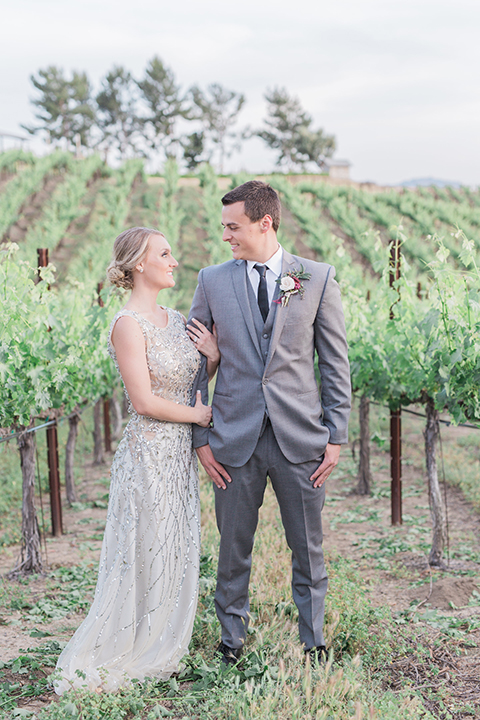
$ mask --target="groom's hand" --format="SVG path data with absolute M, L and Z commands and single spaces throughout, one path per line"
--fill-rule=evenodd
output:
M 323 461 L 310 478 L 310 481 L 313 481 L 313 488 L 321 487 L 338 463 L 341 446 L 334 444 L 327 444 Z
M 196 448 L 197 455 L 202 465 L 209 476 L 217 487 L 225 490 L 226 486 L 224 478 L 231 483 L 231 479 L 229 475 L 222 465 L 215 460 L 209 444 Z

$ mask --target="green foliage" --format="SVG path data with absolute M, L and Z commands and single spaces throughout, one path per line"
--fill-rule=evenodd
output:
M 124 230 L 130 207 L 129 198 L 134 181 L 143 171 L 143 161 L 136 159 L 126 161 L 118 170 L 112 173 L 111 181 L 104 184 L 99 192 L 86 234 L 91 241 L 83 244 L 76 256 L 69 265 L 69 277 L 71 285 L 82 284 L 86 293 L 94 292 L 99 281 L 103 281 L 105 277 L 105 271 L 111 259 L 114 238 Z
M 166 162 L 164 168 L 164 186 L 160 212 L 159 223 L 171 246 L 173 255 L 178 254 L 178 245 L 182 215 L 179 209 L 177 199 L 179 173 L 177 164 L 175 160 L 169 158 Z
M 204 164 L 198 173 L 202 190 L 202 203 L 203 207 L 202 224 L 206 232 L 205 246 L 209 254 L 209 264 L 219 264 L 231 259 L 231 251 L 228 243 L 223 242 L 222 237 L 223 230 L 221 224 L 221 198 L 224 193 L 219 190 L 216 175 L 214 170 L 210 164 Z
M 1 400 L 0 423 L 4 428 L 13 425 L 29 426 L 33 416 L 51 408 L 59 407 L 62 402 L 59 393 L 61 386 L 68 381 L 67 372 L 69 360 L 76 360 L 70 355 L 62 353 L 60 357 L 56 353 L 56 335 L 49 332 L 49 322 L 53 314 L 57 295 L 48 291 L 48 283 L 53 279 L 51 271 L 47 269 L 42 275 L 44 281 L 35 285 L 30 267 L 24 263 L 18 263 L 15 257 L 17 246 L 12 245 L 4 247 L 0 256 L 1 309 L 5 321 L 0 332 L 0 356 Z
M 22 206 L 30 195 L 40 188 L 47 174 L 56 169 L 69 166 L 72 161 L 71 154 L 56 151 L 51 154 L 38 159 L 33 163 L 20 170 L 7 184 L 0 196 L 0 239 L 7 230 L 17 219 Z
M 243 94 L 231 91 L 217 83 L 213 83 L 208 86 L 206 91 L 201 90 L 197 85 L 193 86 L 190 91 L 193 102 L 192 116 L 198 118 L 203 126 L 203 133 L 218 154 L 219 173 L 223 173 L 224 160 L 232 154 L 233 150 L 238 149 L 238 139 L 240 135 L 232 130 L 237 121 L 238 116 L 245 102 L 245 98 Z
M 432 237 L 438 235 L 442 237 L 444 243 L 448 248 L 455 265 L 461 252 L 461 247 L 455 234 L 459 228 L 456 222 L 452 224 L 442 222 L 445 218 L 445 214 L 442 215 L 438 207 L 439 203 L 430 197 L 430 202 L 417 192 L 409 191 L 402 193 L 392 191 L 378 195 L 378 201 L 398 211 L 400 215 L 400 223 L 403 223 L 403 217 L 411 221 L 416 229 L 420 231 L 422 238 L 421 244 L 425 249 L 425 238 L 430 246 L 429 256 L 422 258 L 429 263 L 432 259 L 431 253 L 436 250 L 434 240 L 432 243 Z M 467 222 L 460 228 L 465 231 L 470 239 L 478 241 L 478 230 L 473 228 Z
M 91 100 L 91 88 L 90 83 L 85 72 L 74 71 L 70 80 L 64 77 L 63 70 L 55 66 L 49 66 L 45 69 L 39 69 L 37 76 L 32 75 L 30 80 L 40 95 L 31 101 L 37 109 L 35 116 L 39 123 L 33 127 L 23 126 L 30 134 L 46 133 L 50 141 L 57 143 L 65 140 L 71 147 L 75 147 L 77 136 L 81 144 L 88 147 L 90 143 L 90 131 L 95 119 L 95 115 Z
M 466 447 L 462 445 L 461 438 L 455 448 L 449 448 L 448 454 L 444 454 L 443 460 L 446 479 L 449 485 L 459 486 L 465 498 L 480 512 L 480 470 L 478 452 L 478 437 L 476 431 L 472 431 L 470 439 L 471 446 Z M 465 462 L 466 454 L 472 460 Z
M 142 124 L 137 112 L 137 101 L 138 87 L 131 73 L 122 66 L 116 66 L 103 78 L 101 91 L 96 95 L 97 111 L 96 123 L 102 135 L 101 144 L 107 151 L 112 147 L 117 149 L 120 159 L 125 159 L 131 151 L 137 155 L 137 147 L 140 136 Z
M 178 184 L 179 174 L 177 162 L 172 158 L 168 158 L 165 163 L 164 168 L 164 180 L 163 193 L 161 199 L 158 227 L 165 235 L 171 247 L 173 256 L 180 262 L 182 261 L 180 246 L 180 230 L 184 217 L 183 213 L 178 204 Z M 162 292 L 162 304 L 177 307 L 182 301 L 182 288 L 176 286 L 172 289 L 167 289 Z
M 77 160 L 72 163 L 71 171 L 66 176 L 64 180 L 56 189 L 49 202 L 45 205 L 41 216 L 35 224 L 31 226 L 21 245 L 19 255 L 22 259 L 26 259 L 33 265 L 36 261 L 36 248 L 55 249 L 71 223 L 85 212 L 85 208 L 81 204 L 89 182 L 102 163 L 100 156 L 94 155 L 85 159 Z
M 28 426 L 34 417 L 43 416 L 54 410 L 67 414 L 85 399 L 92 400 L 110 392 L 116 380 L 116 372 L 107 352 L 106 345 L 110 319 L 118 305 L 118 298 L 113 292 L 105 296 L 105 307 L 99 307 L 95 292 L 78 283 L 67 293 L 55 292 L 52 268 L 41 269 L 43 281 L 35 284 L 33 280 L 33 269 L 25 262 L 16 260 L 17 245 L 10 245 L 2 249 L 0 257 L 0 307 L 5 320 L 0 331 L 0 426 Z
M 56 663 L 61 648 L 59 642 L 50 641 L 38 648 L 30 648 L 26 650 L 18 657 L 6 662 L 0 662 L 0 718 L 6 718 L 5 712 L 14 711 L 10 717 L 21 717 L 20 713 L 15 711 L 19 700 L 41 696 L 47 692 L 49 683 L 49 676 Z
M 144 135 L 152 148 L 163 150 L 166 158 L 175 157 L 175 148 L 179 140 L 176 131 L 176 125 L 179 118 L 188 118 L 189 110 L 177 84 L 172 70 L 164 64 L 158 56 L 154 56 L 147 66 L 143 80 L 137 83 L 142 93 L 142 97 L 147 107 L 147 112 L 140 120 Z
M 302 183 L 298 188 L 293 186 L 285 177 L 275 175 L 270 178 L 271 184 L 281 195 L 283 201 L 305 234 L 307 245 L 316 251 L 319 261 L 326 262 L 335 266 L 337 273 L 337 279 L 356 287 L 368 287 L 368 279 L 360 266 L 355 264 L 347 248 L 340 238 L 334 235 L 323 218 L 321 212 L 306 195 L 310 188 L 316 190 L 317 184 L 310 184 Z M 317 187 L 325 188 L 329 198 L 333 197 L 328 186 L 321 184 Z
M 419 701 L 405 692 L 394 694 L 382 687 L 384 670 L 394 653 L 402 650 L 405 623 L 395 626 L 386 612 L 371 609 L 358 575 L 344 558 L 334 558 L 328 567 L 331 580 L 326 627 L 331 636 L 334 650 L 325 667 L 305 665 L 302 652 L 293 657 L 287 650 L 289 628 L 284 616 L 277 618 L 278 630 L 283 635 L 279 644 L 272 643 L 272 627 L 264 627 L 262 639 L 258 636 L 255 649 L 247 649 L 239 665 L 227 668 L 209 655 L 205 643 L 210 641 L 202 629 L 197 641 L 199 649 L 186 656 L 181 673 L 167 681 L 149 680 L 142 683 L 134 682 L 114 693 L 99 693 L 73 689 L 39 712 L 39 720 L 63 720 L 69 717 L 86 720 L 110 718 L 141 720 L 168 717 L 198 717 L 225 720 L 244 717 L 277 720 L 319 718 L 341 720 L 368 713 L 382 720 L 402 720 L 407 716 L 416 718 L 427 717 Z M 29 649 L 2 667 L 0 681 L 2 710 L 13 710 L 19 700 L 48 693 L 47 683 L 61 648 L 58 643 L 51 641 L 36 649 Z M 60 581 L 70 595 L 75 584 L 91 578 L 88 568 L 62 568 L 54 574 L 54 582 Z M 213 557 L 205 555 L 201 560 L 201 580 L 207 580 L 202 589 L 203 603 L 210 596 L 212 607 L 215 574 Z M 356 653 L 362 651 L 362 660 Z
M 32 166 L 36 161 L 35 156 L 30 152 L 25 152 L 23 149 L 15 148 L 10 150 L 0 153 L 0 171 L 10 173 L 16 172 L 21 164 L 24 163 Z
M 433 282 L 429 290 L 428 302 L 418 299 L 415 285 L 404 275 L 391 289 L 388 284 L 388 265 L 374 295 L 367 301 L 359 290 L 350 286 L 345 288 L 345 301 L 353 388 L 377 400 L 388 403 L 394 408 L 416 402 L 425 402 L 429 397 L 435 400 L 436 409 L 449 411 L 455 422 L 480 419 L 478 392 L 480 364 L 480 276 L 477 270 L 473 244 L 464 239 L 463 250 L 458 256 L 464 267 L 463 272 L 456 272 L 447 264 L 448 251 L 440 240 L 436 262 L 429 264 Z M 394 314 L 390 318 L 390 307 Z
M 97 565 L 84 563 L 77 566 L 61 567 L 53 571 L 50 575 L 46 595 L 38 600 L 29 607 L 25 619 L 37 623 L 47 622 L 67 616 L 77 612 L 84 612 L 88 610 L 92 599 L 97 577 Z
M 264 122 L 266 129 L 259 130 L 255 134 L 263 140 L 270 147 L 278 151 L 278 156 L 276 162 L 278 166 L 286 165 L 287 169 L 291 171 L 298 166 L 302 170 L 306 163 L 310 161 L 315 163 L 318 167 L 323 168 L 325 159 L 332 156 L 336 146 L 334 136 L 326 135 L 320 128 L 316 131 L 311 129 L 312 118 L 304 111 L 298 98 L 290 96 L 285 88 L 275 88 L 264 93 L 267 104 L 267 118 Z
M 326 613 L 326 628 L 333 651 L 332 663 L 324 669 L 305 669 L 294 624 L 296 610 L 291 601 L 287 581 L 275 582 L 251 603 L 253 619 L 243 666 L 225 674 L 211 655 L 219 634 L 214 609 L 215 563 L 207 529 L 204 534 L 199 603 L 191 650 L 183 675 L 169 682 L 136 684 L 114 695 L 72 692 L 40 712 L 44 718 L 116 717 L 135 718 L 175 717 L 330 718 L 375 717 L 386 720 L 427 717 L 420 700 L 408 691 L 386 690 L 392 658 L 403 656 L 406 634 L 433 628 L 441 642 L 450 642 L 474 629 L 427 609 L 390 620 L 387 612 L 375 610 L 369 603 L 362 580 L 345 560 L 333 558 L 329 565 L 330 584 Z M 352 375 L 357 388 L 369 388 L 377 398 L 394 398 L 402 404 L 433 388 L 439 407 L 446 407 L 459 418 L 476 415 L 478 304 L 479 300 L 475 252 L 472 245 L 449 235 L 448 242 L 457 246 L 455 265 L 444 246 L 430 244 L 430 281 L 427 300 L 416 298 L 416 267 L 411 268 L 393 290 L 388 287 L 388 258 L 372 231 L 362 239 L 371 243 L 372 263 L 376 254 L 381 256 L 387 272 L 373 284 L 370 260 L 361 267 L 353 261 L 350 250 L 359 247 L 353 238 L 351 246 L 334 237 L 328 222 L 328 204 L 337 198 L 362 236 L 361 221 L 377 212 L 388 224 L 390 209 L 395 222 L 382 226 L 390 236 L 397 237 L 400 211 L 376 198 L 367 211 L 366 193 L 323 186 L 320 193 L 292 186 L 282 177 L 271 178 L 303 233 L 302 238 L 321 258 L 336 265 L 343 289 L 351 349 Z M 20 330 L 14 333 L 13 323 L 6 323 L 7 335 L 1 335 L 2 363 L 14 363 L 23 379 L 22 354 L 28 350 L 37 356 L 31 364 L 50 388 L 50 353 L 58 354 L 59 363 L 71 354 L 74 366 L 45 402 L 46 414 L 54 402 L 66 413 L 71 397 L 95 398 L 109 389 L 116 375 L 105 349 L 109 323 L 120 301 L 115 293 L 101 292 L 106 305 L 102 310 L 97 303 L 96 285 L 109 261 L 113 239 L 128 223 L 132 187 L 141 165 L 133 163 L 114 173 L 99 195 L 80 250 L 71 268 L 71 284 L 58 289 L 50 268 L 44 271 L 45 282 L 35 287 L 32 268 L 13 259 L 18 253 L 1 262 L 0 295 L 13 288 L 11 300 L 1 308 L 4 318 L 11 313 Z M 35 638 L 49 629 L 48 620 L 85 610 L 96 578 L 94 568 L 59 570 L 48 581 L 48 590 L 41 599 L 28 594 L 26 585 L 16 586 L 8 608 L 35 622 Z M 428 530 L 405 519 L 405 532 L 365 537 L 361 540 L 366 563 L 390 568 L 398 551 L 425 551 Z M 9 713 L 37 681 L 29 675 L 48 675 L 61 648 L 52 646 L 51 655 L 34 671 L 27 660 L 12 661 L 0 679 L 2 710 Z M 192 208 L 203 202 L 203 226 L 221 249 L 219 191 L 213 170 L 202 172 L 202 195 L 188 195 Z M 171 166 L 164 187 L 171 206 L 163 201 L 164 219 L 178 229 L 179 246 L 184 254 L 183 223 L 190 222 L 197 231 L 200 213 L 186 213 L 183 193 L 178 191 L 178 170 Z M 408 217 L 404 224 L 404 255 L 415 258 L 409 248 L 420 236 L 406 231 L 419 226 Z M 341 513 L 335 521 L 350 524 L 374 518 L 359 505 L 359 512 Z M 471 488 L 479 487 L 475 450 L 471 448 Z M 256 549 L 263 541 L 270 558 L 278 559 L 264 533 L 258 535 Z M 460 468 L 466 462 L 460 451 L 450 462 Z M 192 291 L 190 277 L 180 289 L 187 296 Z M 211 505 L 203 509 L 204 520 L 213 516 Z M 475 209 L 474 195 L 463 197 Z M 447 477 L 454 471 L 446 462 Z M 22 651 L 21 658 L 34 655 Z M 388 317 L 393 304 L 394 318 Z
M 180 141 L 183 151 L 183 156 L 186 164 L 187 170 L 195 171 L 200 164 L 206 161 L 205 150 L 205 138 L 204 134 L 201 130 L 200 132 L 195 132 L 182 138 Z

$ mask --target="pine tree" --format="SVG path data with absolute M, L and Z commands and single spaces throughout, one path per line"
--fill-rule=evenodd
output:
M 335 149 L 335 138 L 326 134 L 320 129 L 315 131 L 311 129 L 312 119 L 303 108 L 298 98 L 290 96 L 285 88 L 275 88 L 264 95 L 268 104 L 267 111 L 267 118 L 264 122 L 267 128 L 259 130 L 255 134 L 266 142 L 268 146 L 279 151 L 276 163 L 279 166 L 285 165 L 289 171 L 299 168 L 304 169 L 306 163 L 310 161 L 322 168 L 326 158 L 331 157 Z
M 32 99 L 32 103 L 37 109 L 35 116 L 39 123 L 35 126 L 21 126 L 31 134 L 46 133 L 50 141 L 56 144 L 63 140 L 67 148 L 74 148 L 78 138 L 83 146 L 88 147 L 91 143 L 91 130 L 95 120 L 95 114 L 91 98 L 91 86 L 86 73 L 73 72 L 70 81 L 65 76 L 63 70 L 54 65 L 38 71 L 37 76 L 32 75 L 31 80 L 36 90 L 40 93 L 39 97 Z
M 206 162 L 208 159 L 205 154 L 205 140 L 203 132 L 195 132 L 181 139 L 181 143 L 183 150 L 183 156 L 187 166 L 187 169 L 194 171 L 202 162 Z
M 152 149 L 162 150 L 166 158 L 176 157 L 176 147 L 180 140 L 176 132 L 176 125 L 179 118 L 189 118 L 189 111 L 185 98 L 181 96 L 180 88 L 175 81 L 173 71 L 165 65 L 159 57 L 155 56 L 150 62 L 146 69 L 144 79 L 137 84 L 141 92 L 141 97 L 146 106 L 146 113 L 141 120 L 144 135 Z
M 111 147 L 117 147 L 121 160 L 131 154 L 138 155 L 138 144 L 141 134 L 141 122 L 138 115 L 138 90 L 137 85 L 131 74 L 124 68 L 120 66 L 115 66 L 102 81 L 102 90 L 97 94 L 96 99 L 98 110 L 97 124 L 101 134 L 99 145 L 104 147 L 106 156 Z
M 240 146 L 240 141 L 243 137 L 242 133 L 232 131 L 231 129 L 237 121 L 238 115 L 245 102 L 245 96 L 225 88 L 216 82 L 208 86 L 206 93 L 197 86 L 191 87 L 191 93 L 196 111 L 196 117 L 202 122 L 205 136 L 218 151 L 218 164 L 219 172 L 223 174 L 224 162 L 225 158 L 230 156 L 234 150 L 238 150 Z

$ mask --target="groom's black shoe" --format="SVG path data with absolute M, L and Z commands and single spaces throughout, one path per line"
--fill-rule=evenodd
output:
M 310 657 L 310 661 L 312 666 L 321 665 L 325 665 L 328 655 L 325 645 L 321 645 L 305 650 L 305 658 L 308 654 Z
M 221 662 L 226 665 L 232 665 L 237 663 L 242 653 L 242 648 L 231 648 L 222 642 L 221 641 L 216 649 L 215 653 L 221 656 Z

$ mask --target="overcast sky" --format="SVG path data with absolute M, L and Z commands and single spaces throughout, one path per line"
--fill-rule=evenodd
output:
M 148 61 L 156 54 L 174 71 L 177 80 L 185 90 L 194 83 L 204 87 L 215 81 L 247 95 L 239 123 L 259 128 L 266 113 L 265 90 L 279 85 L 298 97 L 314 119 L 314 125 L 337 137 L 337 157 L 350 160 L 353 179 L 389 184 L 424 176 L 476 185 L 480 183 L 480 0 L 245 0 L 238 2 L 209 0 L 0 0 L 0 98 L 0 131 L 20 132 L 19 123 L 32 123 L 33 115 L 29 99 L 34 93 L 28 76 L 52 63 L 66 70 L 85 70 L 97 89 L 103 74 L 119 63 L 140 78 Z M 272 171 L 275 157 L 260 140 L 245 141 L 242 153 L 230 157 L 227 170 Z

